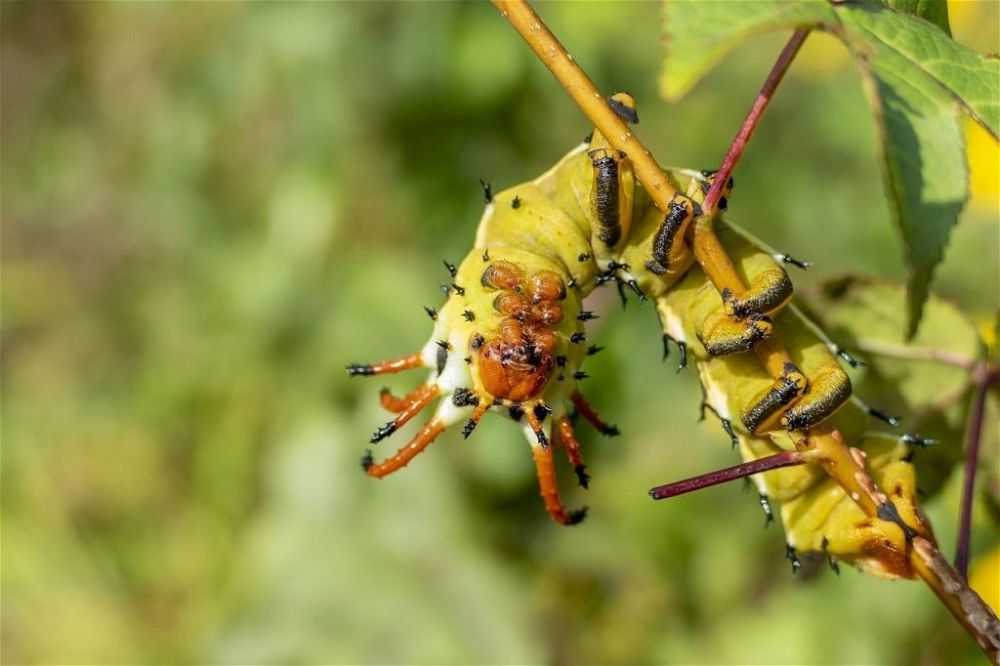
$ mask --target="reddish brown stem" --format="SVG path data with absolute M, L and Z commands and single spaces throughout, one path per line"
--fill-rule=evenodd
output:
M 649 491 L 650 496 L 655 500 L 665 499 L 759 473 L 790 466 L 798 465 L 807 462 L 806 458 L 800 451 L 783 452 L 713 472 L 656 487 Z
M 723 187 L 730 177 L 785 73 L 801 47 L 811 28 L 803 28 L 795 31 L 779 56 L 730 147 L 717 174 L 713 184 L 706 196 L 703 205 L 706 214 L 711 215 L 719 200 Z
M 990 386 L 997 381 L 997 370 L 986 364 L 975 366 L 973 380 L 976 387 L 970 412 L 966 449 L 963 485 L 955 559 L 955 568 L 963 579 L 967 581 L 971 533 L 971 519 L 975 482 L 985 410 L 986 397 Z

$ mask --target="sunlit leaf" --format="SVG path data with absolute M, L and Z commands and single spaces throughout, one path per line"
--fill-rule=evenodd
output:
M 813 26 L 841 38 L 858 62 L 877 127 L 886 190 L 893 219 L 901 234 L 908 273 L 906 332 L 911 336 L 916 331 L 936 266 L 941 262 L 948 239 L 969 194 L 962 133 L 956 111 L 956 102 L 996 138 L 1000 124 L 1000 62 L 979 55 L 949 38 L 946 4 L 918 0 L 896 0 L 885 6 L 876 3 L 832 5 L 804 0 L 799 2 L 711 3 L 666 2 L 665 9 L 666 60 L 661 82 L 662 95 L 672 100 L 683 94 L 729 49 L 750 35 L 773 30 Z
M 664 3 L 664 38 L 666 50 L 664 65 L 660 80 L 661 94 L 668 100 L 676 100 L 690 90 L 725 53 L 751 35 L 792 27 L 813 25 L 836 20 L 829 3 L 824 0 L 808 0 L 792 2 L 777 0 L 763 0 L 754 2 L 704 2 L 670 1 Z

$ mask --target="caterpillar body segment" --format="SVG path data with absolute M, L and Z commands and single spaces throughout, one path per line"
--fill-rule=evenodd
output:
M 816 465 L 803 465 L 762 473 L 752 477 L 760 495 L 781 503 L 780 512 L 788 547 L 799 552 L 818 552 L 849 563 L 870 574 L 885 578 L 912 578 L 916 576 L 909 562 L 907 530 L 894 520 L 868 517 L 837 482 Z M 875 482 L 886 492 L 903 523 L 915 532 L 930 535 L 930 527 L 915 503 L 915 477 L 912 465 L 906 461 L 907 448 L 900 438 L 881 433 L 866 432 L 854 437 L 855 446 L 866 453 L 867 468 Z M 739 433 L 741 457 L 747 462 L 789 449 L 793 443 L 774 437 L 753 437 L 743 432 Z

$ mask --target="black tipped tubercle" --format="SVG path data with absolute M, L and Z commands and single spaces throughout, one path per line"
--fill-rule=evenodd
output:
M 869 406 L 868 411 L 869 415 L 888 424 L 889 425 L 895 427 L 900 423 L 898 418 L 890 415 L 883 411 Z
M 395 420 L 388 422 L 376 430 L 370 439 L 370 443 L 375 444 L 393 434 L 397 430 L 398 426 Z
M 639 124 L 639 117 L 636 109 L 620 102 L 612 97 L 608 97 L 606 101 L 613 111 L 623 120 L 631 124 Z
M 375 374 L 372 366 L 368 364 L 348 364 L 345 369 L 350 376 L 366 376 Z
M 792 571 L 793 575 L 796 574 L 801 567 L 801 562 L 798 557 L 796 549 L 790 545 L 786 545 L 786 552 L 785 556 L 791 563 Z
M 589 488 L 589 482 L 590 476 L 586 472 L 586 466 L 581 464 L 574 467 L 574 471 L 577 476 L 578 481 L 579 485 L 585 489 Z

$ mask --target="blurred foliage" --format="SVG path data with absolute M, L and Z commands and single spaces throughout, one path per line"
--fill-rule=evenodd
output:
M 372 429 L 386 419 L 375 398 L 379 383 L 347 379 L 344 363 L 393 356 L 422 344 L 430 327 L 418 305 L 440 301 L 441 257 L 457 260 L 469 247 L 482 207 L 478 176 L 500 189 L 539 174 L 590 130 L 578 112 L 490 6 L 483 4 L 7 3 L 2 3 L 2 437 L 2 644 L 7 663 L 242 662 L 276 663 L 885 662 L 963 663 L 980 659 L 974 646 L 921 584 L 880 582 L 854 573 L 790 576 L 779 530 L 764 530 L 756 499 L 733 484 L 661 504 L 648 501 L 647 487 L 735 462 L 725 437 L 712 423 L 697 425 L 698 390 L 694 377 L 657 364 L 660 342 L 652 310 L 618 312 L 613 294 L 597 292 L 590 308 L 608 312 L 591 337 L 610 348 L 587 367 L 592 401 L 625 432 L 615 441 L 582 432 L 593 478 L 588 522 L 570 530 L 551 525 L 541 506 L 525 442 L 512 424 L 489 418 L 468 443 L 451 432 L 407 470 L 378 484 L 362 475 L 357 462 Z M 859 81 L 830 37 L 810 38 L 740 166 L 731 216 L 767 241 L 817 263 L 796 281 L 804 287 L 845 271 L 899 278 L 904 275 L 874 159 L 874 136 Z M 657 4 L 565 4 L 542 6 L 543 15 L 603 90 L 628 89 L 640 100 L 643 137 L 663 163 L 708 167 L 719 160 L 784 37 L 755 38 L 729 58 L 677 106 L 657 101 L 656 82 L 661 57 Z M 938 291 L 978 318 L 991 316 L 998 301 L 996 148 L 970 129 L 975 196 L 954 233 L 936 284 Z M 959 2 L 951 22 L 956 38 L 981 51 L 996 51 L 996 4 Z M 957 486 L 955 477 L 927 508 L 945 545 L 954 533 Z M 585 500 L 563 475 L 571 504 Z M 398 390 L 415 382 L 405 375 L 387 382 Z

